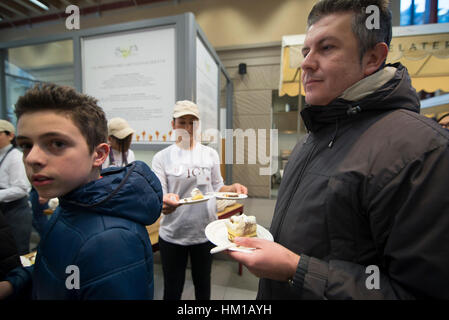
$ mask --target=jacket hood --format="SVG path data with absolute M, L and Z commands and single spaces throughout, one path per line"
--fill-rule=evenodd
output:
M 338 122 L 355 116 L 360 113 L 370 111 L 377 111 L 381 112 L 399 109 L 405 109 L 419 113 L 420 109 L 420 101 L 415 89 L 411 86 L 411 80 L 406 68 L 399 63 L 386 65 L 386 66 L 396 68 L 396 72 L 392 78 L 372 93 L 357 101 L 351 101 L 339 97 L 326 106 L 322 106 L 306 105 L 305 109 L 301 111 L 301 115 L 306 126 L 309 131 L 314 132 L 318 130 L 325 125 L 338 123 Z
M 154 221 L 154 212 L 160 213 L 162 208 L 162 187 L 157 177 L 145 163 L 140 161 L 134 161 L 125 167 L 119 168 L 113 166 L 102 171 L 102 178 L 91 182 L 79 188 L 60 198 L 60 205 L 63 209 L 80 211 L 88 209 L 89 211 L 98 213 L 104 215 L 126 218 L 144 225 L 151 225 Z

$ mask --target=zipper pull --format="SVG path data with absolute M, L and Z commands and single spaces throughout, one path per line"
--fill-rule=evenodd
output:
M 356 114 L 361 112 L 362 111 L 360 106 L 358 105 L 354 107 L 349 107 L 347 110 L 347 115 L 350 116 L 356 115 Z

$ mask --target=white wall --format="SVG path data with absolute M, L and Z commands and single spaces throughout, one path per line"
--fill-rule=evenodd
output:
M 133 150 L 134 154 L 135 154 L 136 160 L 139 160 L 144 162 L 149 166 L 152 168 L 151 163 L 152 163 L 152 159 L 157 152 L 158 151 L 148 150 Z

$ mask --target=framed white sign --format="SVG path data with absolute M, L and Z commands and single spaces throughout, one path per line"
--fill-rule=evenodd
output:
M 176 76 L 175 71 L 175 28 L 171 27 L 136 30 L 98 36 L 82 38 L 82 76 L 83 92 L 98 99 L 108 119 L 119 117 L 126 119 L 136 133 L 133 137 L 133 144 L 146 144 L 154 142 L 170 141 L 173 137 L 171 125 L 172 114 L 176 96 L 175 87 Z
M 219 70 L 217 64 L 202 42 L 199 37 L 197 37 L 196 50 L 197 71 L 196 102 L 200 110 L 201 121 L 202 139 L 203 141 L 214 142 L 215 137 L 218 132 L 218 113 L 219 109 L 218 96 L 218 74 Z

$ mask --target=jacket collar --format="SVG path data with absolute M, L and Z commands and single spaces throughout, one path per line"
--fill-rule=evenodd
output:
M 306 105 L 305 109 L 301 111 L 302 118 L 308 130 L 314 132 L 327 125 L 337 123 L 342 120 L 354 117 L 361 112 L 372 111 L 379 111 L 379 112 L 396 109 L 407 109 L 415 112 L 419 112 L 420 102 L 415 90 L 411 85 L 411 81 L 406 68 L 399 63 L 392 65 L 387 65 L 380 71 L 368 77 L 361 80 L 348 89 L 339 97 L 326 106 L 322 106 Z M 392 76 L 392 70 L 396 70 Z
M 386 66 L 377 72 L 359 81 L 344 91 L 340 98 L 345 100 L 352 101 L 358 101 L 366 97 L 374 92 L 393 78 L 396 72 L 396 68 L 392 66 Z

